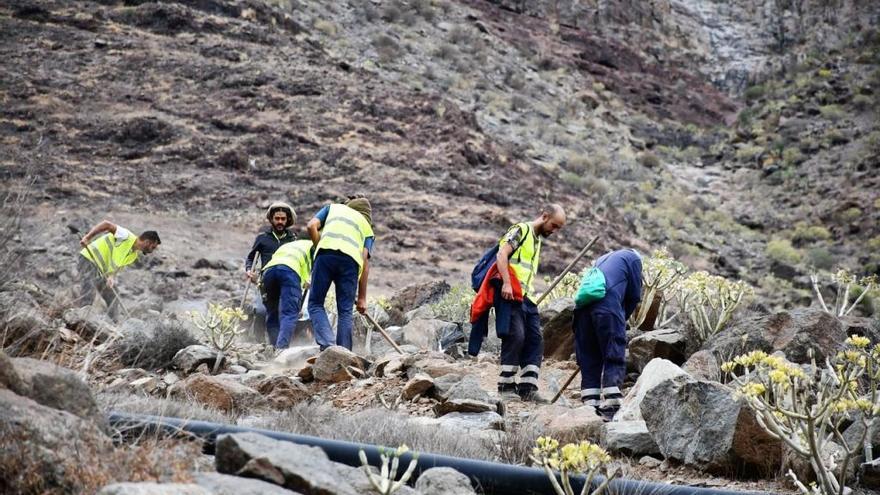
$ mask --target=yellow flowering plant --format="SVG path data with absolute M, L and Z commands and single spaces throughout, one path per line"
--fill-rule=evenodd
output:
M 789 362 L 781 357 L 756 351 L 741 355 L 722 365 L 722 371 L 731 377 L 738 394 L 755 412 L 758 423 L 773 436 L 783 441 L 798 455 L 808 460 L 818 481 L 808 485 L 798 479 L 791 469 L 788 473 L 802 493 L 812 495 L 843 495 L 847 490 L 845 485 L 851 464 L 857 461 L 859 449 L 866 448 L 866 457 L 870 457 L 870 450 L 864 440 L 874 420 L 880 413 L 880 344 L 871 347 L 869 339 L 854 334 L 845 341 L 845 348 L 827 360 L 824 366 L 818 366 L 814 357 L 811 364 L 803 367 Z M 861 423 L 861 436 L 855 439 L 844 437 L 843 432 L 852 422 Z M 832 441 L 842 449 L 830 449 Z
M 544 469 L 557 495 L 576 495 L 571 482 L 571 476 L 575 474 L 586 474 L 586 479 L 584 484 L 579 495 L 598 495 L 604 492 L 610 481 L 617 476 L 617 469 L 609 474 L 607 466 L 611 459 L 610 455 L 598 445 L 585 441 L 577 443 L 569 443 L 561 446 L 558 441 L 550 437 L 539 437 L 536 441 L 536 447 L 532 448 L 531 460 Z M 605 477 L 594 490 L 590 491 L 596 476 L 604 473 Z M 558 470 L 560 479 L 555 476 Z
M 404 444 L 395 449 L 380 449 L 381 468 L 378 475 L 374 472 L 369 463 L 364 450 L 359 450 L 359 457 L 364 471 L 373 487 L 376 491 L 382 495 L 389 495 L 400 489 L 411 477 L 418 463 L 418 453 L 413 453 L 412 458 L 406 470 L 400 478 L 396 480 L 399 465 L 400 457 L 411 450 Z
M 820 277 L 816 274 L 811 275 L 812 287 L 819 303 L 825 312 L 840 317 L 850 314 L 862 301 L 868 294 L 880 290 L 880 286 L 877 275 L 859 278 L 846 270 L 841 269 L 831 276 L 831 281 L 836 287 L 834 298 L 830 306 L 825 300 L 820 289 Z
M 673 258 L 665 248 L 654 251 L 650 257 L 645 257 L 642 261 L 642 276 L 643 280 L 642 295 L 642 302 L 637 309 L 631 316 L 629 322 L 631 328 L 638 328 L 645 322 L 656 295 L 660 297 L 660 305 L 658 309 L 658 316 L 655 324 L 655 328 L 662 328 L 675 319 L 678 313 L 668 315 L 669 309 L 669 302 L 675 298 L 679 288 L 678 284 L 687 272 L 687 267 Z
M 194 311 L 189 313 L 194 324 L 205 336 L 213 347 L 221 352 L 228 350 L 234 343 L 238 336 L 245 332 L 246 328 L 241 327 L 240 323 L 247 320 L 247 316 L 240 307 L 230 307 L 219 304 L 209 303 L 207 312 Z
M 731 281 L 719 276 L 711 275 L 704 271 L 698 271 L 690 275 L 681 281 L 677 293 L 679 307 L 693 325 L 701 342 L 704 342 L 725 328 L 735 311 L 743 301 L 753 293 L 752 287 L 741 281 Z

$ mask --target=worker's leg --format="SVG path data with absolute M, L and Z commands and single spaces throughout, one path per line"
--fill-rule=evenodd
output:
M 288 267 L 284 266 L 281 273 L 282 277 L 279 306 L 280 327 L 276 344 L 276 348 L 283 349 L 289 347 L 300 312 L 302 295 L 301 282 L 299 275 L 293 270 Z
M 602 375 L 601 393 L 602 397 L 599 407 L 599 411 L 606 420 L 610 420 L 619 409 L 623 396 L 620 388 L 625 377 L 626 365 L 625 360 L 626 338 L 626 323 L 617 316 L 609 313 L 593 313 L 593 324 L 597 331 L 597 335 L 603 354 L 604 365 Z
M 78 277 L 77 291 L 74 297 L 73 306 L 80 307 L 90 305 L 94 302 L 95 295 L 97 291 L 99 282 L 103 283 L 103 279 L 94 264 L 82 256 L 78 256 L 76 267 L 77 279 Z
M 320 251 L 314 261 L 308 304 L 308 309 L 316 341 L 321 350 L 334 345 L 335 340 L 332 328 L 326 311 L 324 307 L 326 297 L 331 284 L 335 258 L 325 251 Z
M 602 371 L 604 364 L 602 350 L 592 324 L 592 316 L 590 310 L 586 308 L 575 308 L 573 322 L 575 352 L 581 375 L 581 400 L 586 405 L 599 407 Z
M 263 276 L 263 285 L 266 292 L 266 328 L 269 341 L 271 345 L 275 346 L 278 340 L 280 323 L 279 312 L 282 283 L 281 270 L 283 266 L 277 265 L 267 269 Z
M 537 306 L 531 301 L 526 298 L 523 303 L 524 339 L 519 362 L 521 370 L 518 386 L 518 393 L 525 400 L 535 400 L 538 387 L 539 372 L 542 361 L 544 349 L 543 337 L 541 331 L 540 318 Z
M 353 315 L 353 310 L 358 290 L 359 266 L 355 260 L 346 255 L 338 255 L 337 276 L 334 281 L 336 292 L 338 318 L 336 344 L 352 350 Z
M 524 319 L 522 303 L 518 302 L 503 301 L 496 308 L 497 312 L 509 311 L 509 324 L 505 335 L 501 336 L 501 369 L 498 384 L 498 392 L 503 393 L 517 391 L 516 382 L 516 376 L 520 370 L 520 357 L 524 341 Z

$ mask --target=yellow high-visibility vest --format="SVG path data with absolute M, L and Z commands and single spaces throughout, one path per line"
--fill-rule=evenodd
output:
M 274 253 L 269 263 L 264 266 L 262 270 L 263 272 L 272 267 L 278 265 L 282 265 L 287 266 L 297 273 L 303 285 L 309 282 L 312 265 L 312 258 L 310 251 L 313 245 L 312 240 L 299 240 L 281 245 Z
M 138 258 L 138 252 L 133 249 L 135 243 L 137 238 L 134 234 L 130 234 L 127 238 L 121 241 L 117 242 L 115 235 L 111 233 L 107 233 L 94 240 L 85 248 L 80 251 L 81 255 L 90 260 L 97 268 L 100 272 L 106 276 L 112 275 L 118 271 L 123 267 L 134 263 Z
M 540 237 L 535 234 L 531 223 L 521 223 L 516 225 L 521 231 L 525 231 L 525 234 L 517 250 L 515 250 L 509 261 L 509 265 L 513 270 L 522 287 L 524 297 L 534 292 L 534 282 L 537 271 L 540 258 L 541 242 Z M 504 241 L 504 236 L 499 242 L 499 247 Z
M 363 271 L 363 253 L 366 239 L 373 236 L 373 230 L 369 223 L 363 215 L 350 207 L 340 204 L 334 204 L 329 207 L 329 211 L 321 232 L 321 236 L 316 253 L 323 249 L 341 251 L 355 260 L 359 266 L 359 273 Z

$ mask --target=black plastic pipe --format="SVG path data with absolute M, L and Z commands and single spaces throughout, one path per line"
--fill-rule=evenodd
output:
M 375 466 L 379 465 L 381 447 L 316 437 L 200 421 L 147 415 L 111 412 L 108 418 L 111 425 L 121 429 L 173 433 L 187 432 L 204 440 L 207 452 L 212 453 L 218 435 L 250 432 L 276 439 L 321 448 L 332 461 L 356 467 L 360 466 L 359 451 L 364 450 L 370 463 Z M 426 453 L 419 453 L 417 468 L 413 475 L 413 481 L 425 470 L 435 467 L 450 467 L 468 476 L 475 487 L 489 495 L 556 495 L 544 471 L 540 469 Z M 757 495 L 763 492 L 747 492 L 711 489 L 631 480 L 616 479 L 609 483 L 608 495 Z M 571 480 L 575 493 L 579 493 L 586 480 L 584 476 L 573 476 Z M 412 452 L 401 455 L 401 466 L 407 466 L 412 457 Z

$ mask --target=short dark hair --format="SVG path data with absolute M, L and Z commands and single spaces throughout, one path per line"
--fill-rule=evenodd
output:
M 152 230 L 148 230 L 140 234 L 139 238 L 145 241 L 149 241 L 158 245 L 162 243 L 157 232 Z

